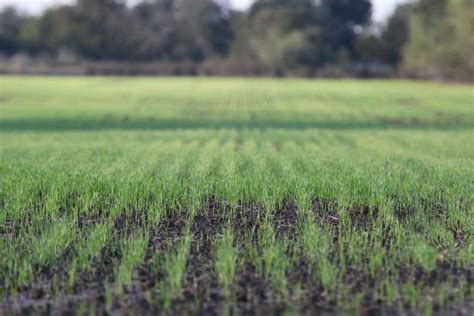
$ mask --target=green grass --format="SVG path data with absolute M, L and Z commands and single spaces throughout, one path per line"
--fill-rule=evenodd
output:
M 161 296 L 164 302 L 164 308 L 169 310 L 173 297 L 178 295 L 183 283 L 185 274 L 186 264 L 188 257 L 191 239 L 189 232 L 188 230 L 185 234 L 184 239 L 180 241 L 178 245 L 173 245 L 173 248 L 165 256 L 161 265 L 165 275 L 164 279 L 159 283 L 159 288 Z
M 54 297 L 58 309 L 65 295 L 83 298 L 72 305 L 93 311 L 147 305 L 152 310 L 167 308 L 179 312 L 200 310 L 205 305 L 247 306 L 278 305 L 301 310 L 310 303 L 338 310 L 375 307 L 424 312 L 465 308 L 474 301 L 471 272 L 474 266 L 474 86 L 402 81 L 335 81 L 248 79 L 9 77 L 0 77 L 0 273 L 1 312 L 13 311 L 19 294 L 40 301 Z M 18 305 L 26 311 L 38 307 Z M 42 296 L 35 292 L 41 286 Z
M 115 273 L 115 279 L 118 285 L 126 285 L 132 283 L 134 269 L 143 262 L 148 241 L 148 234 L 144 233 L 138 233 L 137 236 L 133 236 L 130 238 L 124 240 L 121 247 L 122 256 L 120 265 L 116 265 L 119 266 Z
M 216 240 L 215 250 L 215 260 L 216 270 L 223 288 L 224 294 L 227 298 L 231 296 L 231 289 L 239 262 L 238 254 L 238 250 L 234 246 L 234 237 L 231 228 L 225 231 L 222 237 Z

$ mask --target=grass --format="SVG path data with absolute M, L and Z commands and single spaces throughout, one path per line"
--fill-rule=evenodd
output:
M 101 251 L 110 239 L 112 234 L 112 228 L 110 223 L 99 223 L 92 228 L 88 234 L 88 236 L 81 237 L 79 241 L 76 244 L 75 255 L 68 270 L 68 275 L 69 287 L 73 288 L 78 278 L 77 274 L 82 271 L 86 271 L 92 268 L 94 259 L 100 259 Z
M 77 308 L 89 313 L 125 309 L 140 313 L 167 310 L 178 313 L 233 310 L 314 312 L 320 308 L 338 312 L 352 309 L 425 313 L 467 310 L 473 305 L 472 270 L 474 266 L 474 91 L 473 86 L 402 81 L 337 81 L 253 79 L 22 77 L 0 76 L 0 284 L 0 311 L 6 313 Z
M 164 278 L 160 285 L 160 292 L 164 303 L 164 307 L 167 311 L 170 308 L 173 297 L 179 294 L 179 291 L 182 287 L 186 270 L 186 263 L 187 263 L 190 246 L 191 236 L 188 229 L 183 240 L 173 247 L 165 256 L 161 266 L 165 274 Z
M 148 241 L 148 234 L 139 232 L 137 236 L 133 236 L 129 238 L 124 240 L 121 247 L 122 256 L 120 264 L 115 266 L 119 266 L 114 276 L 115 280 L 118 285 L 124 285 L 131 284 L 133 279 L 133 273 L 135 268 L 143 262 Z
M 231 288 L 234 281 L 235 275 L 239 264 L 238 251 L 234 246 L 234 238 L 232 230 L 230 228 L 224 232 L 221 238 L 217 239 L 215 247 L 216 250 L 215 255 L 215 268 L 222 286 L 224 294 L 228 299 L 231 295 Z

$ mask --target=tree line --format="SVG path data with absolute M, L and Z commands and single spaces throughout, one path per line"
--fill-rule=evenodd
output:
M 472 27 L 474 19 L 474 0 L 421 0 L 400 6 L 384 25 L 375 25 L 371 20 L 372 6 L 371 0 L 256 0 L 245 12 L 233 10 L 226 0 L 153 0 L 143 1 L 132 7 L 126 5 L 125 0 L 77 0 L 74 4 L 54 7 L 37 16 L 25 16 L 13 8 L 5 8 L 0 14 L 0 52 L 6 56 L 25 53 L 31 56 L 47 56 L 54 57 L 67 52 L 81 59 L 90 61 L 141 62 L 187 62 L 198 64 L 208 61 L 231 62 L 238 64 L 255 64 L 272 70 L 276 75 L 295 68 L 321 69 L 333 66 L 382 65 L 398 70 L 423 76 L 469 76 L 473 69 L 474 37 Z

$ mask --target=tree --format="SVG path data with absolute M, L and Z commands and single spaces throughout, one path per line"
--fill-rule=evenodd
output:
M 420 76 L 440 77 L 466 79 L 474 77 L 474 34 L 473 30 L 474 20 L 474 2 L 470 0 L 421 0 L 416 7 L 410 19 L 410 39 L 404 53 L 404 68 L 406 72 Z
M 237 41 L 234 46 L 234 52 L 239 51 L 240 55 L 237 58 L 250 60 L 271 68 L 278 72 L 283 68 L 296 63 L 297 58 L 297 54 L 302 48 L 304 44 L 303 34 L 291 26 L 296 12 L 291 13 L 286 6 L 276 2 L 274 6 L 267 2 L 257 2 L 248 15 L 240 17 L 237 34 Z
M 291 63 L 303 64 L 318 67 L 326 64 L 338 62 L 342 59 L 352 59 L 355 55 L 354 43 L 357 35 L 356 28 L 368 22 L 371 12 L 371 2 L 367 0 L 323 0 L 319 1 L 307 0 L 261 0 L 255 2 L 249 13 L 249 21 L 252 32 L 256 38 L 255 42 L 261 42 L 259 38 L 267 38 L 271 35 L 280 39 L 280 47 L 277 49 L 265 41 L 257 49 L 261 51 L 279 52 L 284 55 L 291 56 Z M 258 19 L 264 19 L 265 23 L 259 22 Z M 279 60 L 289 60 L 279 56 Z M 270 44 L 274 42 L 270 38 Z
M 410 16 L 413 10 L 414 5 L 410 3 L 404 4 L 398 6 L 393 14 L 389 19 L 386 28 L 382 34 L 383 52 L 383 56 L 382 61 L 392 65 L 398 65 L 402 62 L 403 54 L 403 50 L 409 39 L 410 31 L 409 26 L 410 20 Z
M 73 14 L 72 7 L 68 6 L 63 6 L 53 9 L 47 10 L 41 17 L 32 19 L 23 26 L 21 33 L 21 39 L 26 43 L 28 43 L 28 51 L 33 54 L 42 53 L 53 55 L 57 53 L 62 48 L 73 48 L 75 39 L 73 35 L 74 28 L 71 22 L 73 18 Z
M 171 59 L 175 58 L 173 50 L 178 39 L 176 28 L 176 23 L 174 15 L 174 0 L 156 0 L 152 2 L 143 2 L 138 4 L 133 10 L 132 14 L 134 18 L 133 28 L 133 33 L 137 41 L 132 57 L 141 60 L 148 60 Z
M 78 0 L 71 18 L 73 36 L 76 40 L 76 48 L 81 55 L 87 58 L 94 59 L 127 59 L 134 45 L 134 37 L 130 30 L 130 25 L 131 19 L 127 12 L 124 0 Z
M 137 52 L 139 59 L 148 59 L 190 60 L 198 62 L 206 58 L 216 56 L 227 56 L 233 38 L 232 19 L 232 13 L 229 7 L 215 1 L 207 0 L 154 0 L 156 1 L 140 3 L 134 10 L 135 22 L 135 38 L 137 38 Z
M 367 62 L 379 62 L 397 67 L 403 62 L 403 51 L 409 39 L 410 31 L 410 17 L 414 7 L 414 3 L 405 3 L 397 6 L 396 10 L 389 18 L 386 24 L 381 26 L 372 25 L 365 29 L 359 36 L 356 42 L 356 46 L 357 56 L 360 61 Z
M 178 38 L 175 50 L 177 55 L 182 59 L 190 59 L 194 61 L 201 61 L 207 57 L 218 56 L 223 56 L 227 54 L 232 40 L 232 31 L 230 17 L 230 11 L 216 1 L 210 0 L 176 0 L 174 4 L 175 19 Z
M 15 8 L 11 7 L 7 7 L 0 12 L 0 51 L 6 54 L 13 54 L 20 51 L 25 49 L 25 43 L 21 41 L 21 38 L 20 38 L 23 26 L 29 21 L 29 18 L 19 14 Z

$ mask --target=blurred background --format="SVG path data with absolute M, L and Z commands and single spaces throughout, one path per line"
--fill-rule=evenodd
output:
M 0 73 L 42 74 L 153 75 L 266 76 L 328 77 L 396 77 L 474 81 L 474 1 L 470 0 L 280 0 L 133 0 L 1 0 L 0 5 Z

